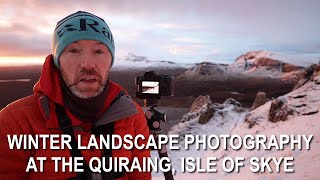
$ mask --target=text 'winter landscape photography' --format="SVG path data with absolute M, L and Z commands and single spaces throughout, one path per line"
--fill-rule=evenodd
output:
M 0 179 L 39 179 L 132 180 L 236 180 L 240 179 L 255 180 L 319 180 L 320 158 L 320 31 L 320 1 L 281 0 L 259 1 L 250 0 L 236 1 L 201 0 L 151 1 L 144 0 L 130 1 L 81 1 L 1 0 L 0 8 Z

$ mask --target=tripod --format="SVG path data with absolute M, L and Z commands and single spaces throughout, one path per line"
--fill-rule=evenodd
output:
M 161 123 L 166 121 L 166 114 L 163 114 L 156 110 L 155 111 L 155 107 L 158 107 L 158 101 L 159 99 L 154 98 L 144 99 L 144 106 L 146 107 L 150 107 L 150 109 L 145 112 L 145 115 L 147 119 L 147 123 L 150 130 L 150 133 L 156 137 L 156 141 L 158 142 L 158 135 L 161 134 L 162 134 L 161 129 Z M 159 158 L 168 157 L 167 149 L 165 145 L 162 145 L 160 149 L 158 149 L 158 152 Z M 170 171 L 167 172 L 163 172 L 165 177 L 165 180 L 174 180 L 172 173 L 172 172 L 171 168 Z M 162 167 L 171 162 L 166 161 L 162 161 Z

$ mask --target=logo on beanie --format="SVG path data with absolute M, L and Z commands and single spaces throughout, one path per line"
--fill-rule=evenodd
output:
M 80 19 L 79 20 L 79 26 L 77 27 L 73 24 L 67 24 L 63 27 L 57 33 L 58 37 L 60 38 L 68 32 L 77 31 L 87 31 L 92 30 L 97 33 L 103 34 L 106 38 L 108 38 L 114 48 L 114 42 L 113 37 L 111 33 L 108 29 L 108 28 L 101 26 L 100 25 L 98 22 L 92 19 L 86 18 L 82 18 Z

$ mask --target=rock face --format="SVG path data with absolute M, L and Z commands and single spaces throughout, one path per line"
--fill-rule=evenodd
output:
M 289 107 L 286 99 L 282 96 L 280 97 L 279 97 L 273 101 L 272 102 L 270 107 L 269 116 L 269 121 L 274 122 L 274 123 L 280 121 L 284 121 L 288 119 L 288 115 L 292 115 L 293 114 L 293 110 L 290 108 Z
M 251 110 L 255 109 L 260 106 L 266 103 L 267 101 L 266 93 L 264 92 L 258 92 L 252 106 Z
M 210 99 L 210 96 L 206 95 L 207 96 L 199 96 L 194 102 L 191 108 L 190 112 L 184 115 L 181 121 L 183 123 L 190 121 L 195 120 L 198 122 L 196 123 L 204 124 L 208 123 L 211 120 L 218 116 L 221 118 L 223 118 L 229 115 L 228 113 L 232 112 L 235 113 L 241 113 L 245 111 L 245 109 L 241 107 L 241 103 L 231 98 L 227 99 L 223 104 L 216 103 L 212 103 Z
M 241 107 L 242 106 L 241 103 L 232 98 L 229 98 L 225 100 L 224 104 L 229 104 L 233 105 L 237 107 Z
M 208 95 L 204 96 L 200 95 L 201 96 L 198 96 L 192 104 L 191 109 L 190 107 L 190 112 L 193 112 L 201 108 L 201 107 L 209 102 L 211 103 L 210 96 Z
M 254 62 L 252 67 L 267 67 L 267 69 L 275 69 L 285 73 L 290 72 L 301 70 L 301 67 L 296 66 L 292 64 L 282 62 L 278 60 L 272 59 L 268 57 L 258 57 Z
M 292 72 L 302 70 L 302 68 L 301 67 L 297 67 L 297 66 L 290 64 L 286 63 L 284 64 L 283 64 L 282 68 L 282 72 L 287 73 L 288 72 Z
M 231 70 L 231 71 L 239 73 L 247 76 L 260 77 L 267 77 L 279 79 L 292 82 L 297 82 L 299 78 L 300 73 L 304 70 L 304 67 L 301 67 L 295 64 L 290 63 L 289 57 L 283 57 L 280 55 L 265 51 L 252 51 L 238 57 L 234 63 L 228 66 Z
M 320 83 L 319 81 L 320 73 L 320 65 L 316 64 L 313 64 L 304 70 L 300 75 L 299 80 L 295 86 L 294 89 L 297 89 L 305 84 L 310 81 L 313 81 L 318 84 Z
M 212 116 L 212 114 L 210 118 L 210 112 L 213 107 L 213 105 L 212 103 L 209 95 L 206 95 L 204 96 L 201 95 L 197 97 L 191 106 L 189 113 L 185 114 L 181 120 L 181 122 L 186 122 L 196 118 L 202 116 L 201 119 L 202 119 L 201 122 L 202 123 L 208 122 Z M 206 114 L 207 115 L 202 115 L 202 114 Z
M 209 104 L 207 104 L 207 106 L 206 111 L 201 114 L 200 114 L 198 122 L 201 124 L 206 124 L 212 117 L 214 113 L 214 109 L 211 103 Z
M 278 61 L 270 58 L 268 57 L 257 57 L 255 61 L 253 61 L 253 66 L 251 67 L 258 67 L 267 66 L 271 68 L 274 67 L 279 67 L 281 62 Z

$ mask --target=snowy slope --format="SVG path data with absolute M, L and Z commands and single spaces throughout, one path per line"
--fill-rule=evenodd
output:
M 268 115 L 271 103 L 270 101 L 249 113 L 248 117 L 258 122 L 250 129 L 248 123 L 244 122 L 246 112 L 234 111 L 234 105 L 221 104 L 223 117 L 220 112 L 215 113 L 211 120 L 205 125 L 201 125 L 197 123 L 197 116 L 192 120 L 182 123 L 182 122 L 172 128 L 170 134 L 198 134 L 203 135 L 218 134 L 238 135 L 242 136 L 250 134 L 254 135 L 261 134 L 268 136 L 284 134 L 291 135 L 305 134 L 308 135 L 314 135 L 310 150 L 292 150 L 287 146 L 282 150 L 253 150 L 249 151 L 243 148 L 237 151 L 232 149 L 226 150 L 220 149 L 215 151 L 207 150 L 197 151 L 194 147 L 188 150 L 168 151 L 173 163 L 173 167 L 179 172 L 175 177 L 176 180 L 213 179 L 245 179 L 249 180 L 254 179 L 275 179 L 279 180 L 296 179 L 308 179 L 313 180 L 320 179 L 319 168 L 320 170 L 320 113 L 318 112 L 320 105 L 320 85 L 312 81 L 280 98 L 287 99 L 288 104 L 293 110 L 294 114 L 289 116 L 289 120 L 273 123 L 268 121 Z M 239 173 L 227 173 L 222 170 L 221 166 L 217 166 L 218 173 L 180 173 L 180 161 L 181 157 L 200 157 L 205 160 L 208 157 L 217 157 L 218 159 L 226 156 L 231 157 L 245 157 L 246 161 Z M 249 159 L 252 157 L 283 157 L 285 156 L 294 157 L 294 173 L 283 173 L 283 169 L 280 173 L 252 173 L 249 168 L 250 166 Z M 154 179 L 164 179 L 158 176 L 162 174 L 156 174 Z M 216 164 L 221 164 L 221 160 Z M 187 114 L 192 117 L 192 114 Z
M 264 150 L 258 150 L 248 151 L 244 149 L 240 151 L 233 151 L 225 152 L 227 156 L 235 157 L 238 156 L 242 156 L 248 159 L 253 156 L 260 157 L 273 157 L 294 156 L 294 165 L 295 173 L 263 173 L 257 174 L 251 173 L 247 165 L 240 174 L 230 174 L 222 179 L 239 179 L 239 177 L 249 179 L 320 179 L 320 175 L 318 171 L 320 168 L 320 131 L 319 133 L 320 125 L 319 121 L 320 119 L 320 113 L 316 113 L 311 115 L 302 115 L 319 110 L 320 104 L 320 85 L 314 83 L 314 82 L 310 82 L 298 89 L 283 96 L 287 101 L 289 105 L 294 111 L 294 115 L 290 116 L 288 120 L 283 122 L 274 123 L 268 122 L 268 114 L 271 102 L 269 102 L 262 106 L 251 112 L 249 117 L 257 120 L 259 122 L 249 130 L 247 123 L 240 123 L 230 134 L 238 134 L 242 136 L 249 134 L 263 134 L 268 136 L 284 134 L 293 135 L 304 134 L 308 135 L 313 134 L 314 138 L 311 144 L 311 150 L 292 150 L 288 147 L 281 151 L 275 150 L 268 151 Z M 208 155 L 213 155 L 213 153 L 208 153 Z
M 203 62 L 197 64 L 191 68 L 190 68 L 183 73 L 179 76 L 178 75 L 178 79 L 205 80 L 218 80 L 222 81 L 233 78 L 238 78 L 239 76 L 240 75 L 229 71 L 229 69 L 227 66 L 219 64 L 207 62 Z
M 163 61 L 151 60 L 148 58 L 144 56 L 137 56 L 131 53 L 130 52 L 127 56 L 121 57 L 116 59 L 114 63 L 113 68 L 120 69 L 132 69 L 151 68 L 187 68 L 193 66 L 190 64 L 181 64 L 169 61 Z

